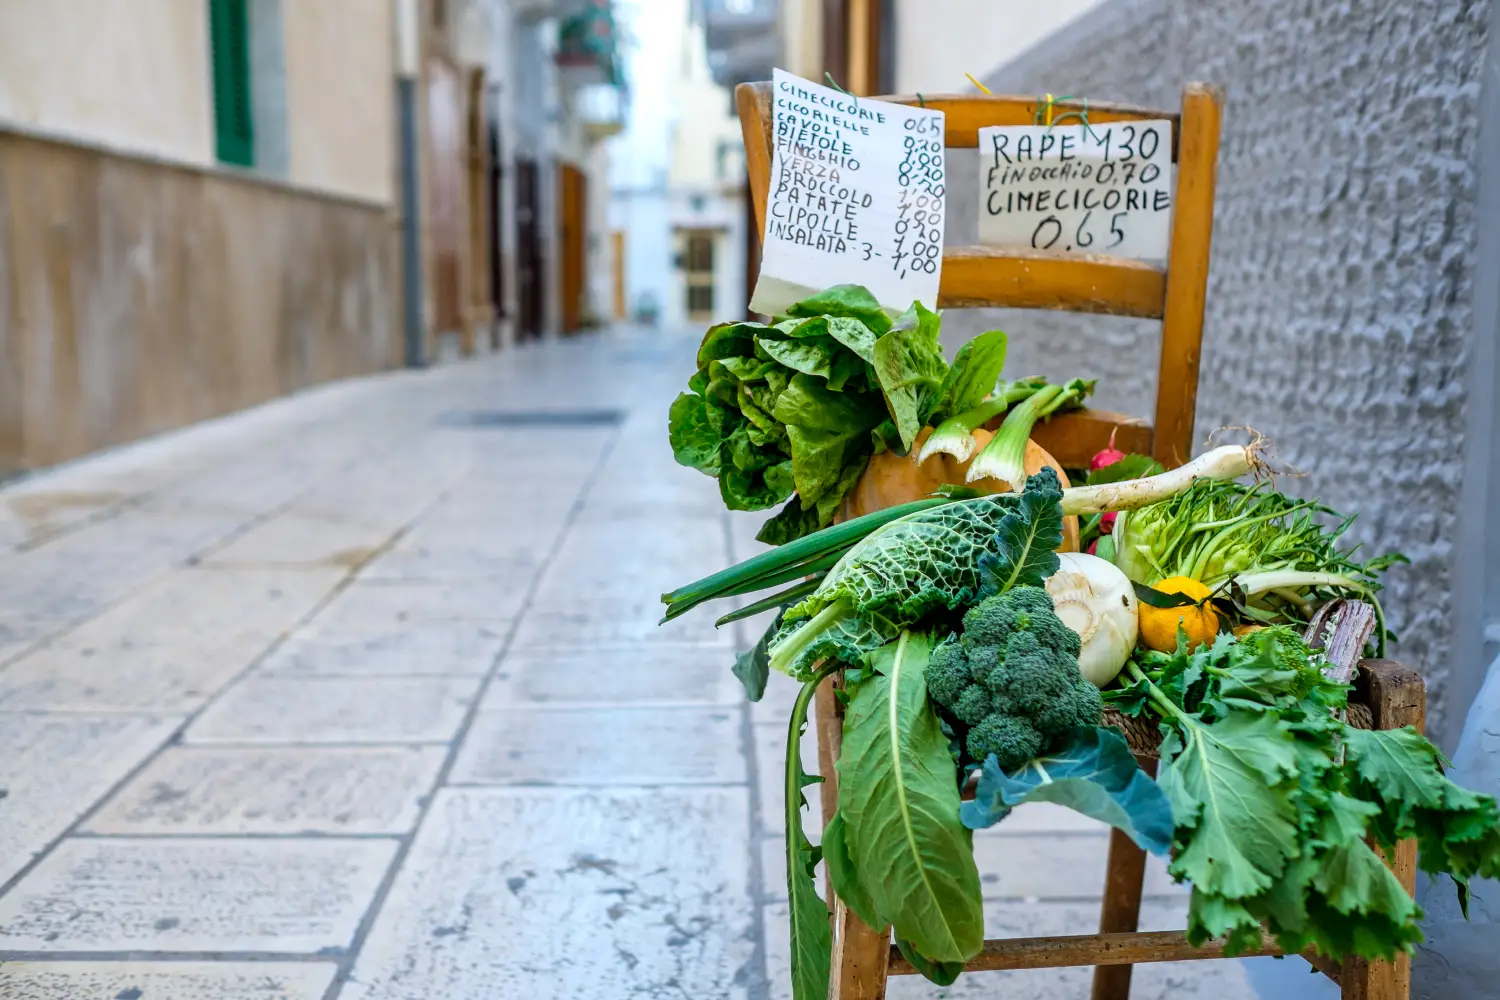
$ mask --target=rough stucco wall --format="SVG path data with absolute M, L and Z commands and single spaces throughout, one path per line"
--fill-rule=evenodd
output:
M 3 0 L 0 4 L 0 119 L 66 138 L 201 165 L 214 162 L 214 149 L 206 3 L 181 0 Z
M 1182 81 L 1199 78 L 1227 89 L 1203 369 L 1197 420 L 1199 438 L 1221 424 L 1249 424 L 1272 436 L 1281 457 L 1308 474 L 1292 488 L 1361 515 L 1351 537 L 1372 546 L 1405 552 L 1413 564 L 1392 571 L 1386 601 L 1401 640 L 1397 653 L 1429 678 L 1429 730 L 1448 732 L 1450 566 L 1461 475 L 1466 337 L 1471 325 L 1470 261 L 1476 244 L 1476 147 L 1479 83 L 1489 5 L 1483 0 L 1250 3 L 1239 0 L 1114 0 L 984 80 L 996 93 L 1056 91 L 1174 107 Z M 1046 313 L 952 313 L 946 323 L 953 342 L 995 325 L 1012 333 L 1010 371 L 1100 378 L 1099 405 L 1148 416 L 1153 398 L 1157 324 Z M 973 185 L 953 184 L 950 240 L 973 241 L 976 209 Z M 950 176 L 975 175 L 974 154 L 950 154 Z

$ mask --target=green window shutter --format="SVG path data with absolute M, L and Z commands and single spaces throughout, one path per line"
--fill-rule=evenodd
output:
M 217 156 L 221 162 L 247 167 L 255 166 L 254 135 L 252 117 L 250 78 L 249 33 L 247 0 L 208 0 L 210 17 L 215 126 Z

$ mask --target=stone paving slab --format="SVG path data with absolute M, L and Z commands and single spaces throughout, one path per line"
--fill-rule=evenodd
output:
M 376 629 L 372 627 L 359 636 L 347 631 L 331 634 L 316 625 L 298 632 L 275 649 L 257 669 L 255 674 L 315 677 L 454 675 L 484 675 L 491 668 L 505 640 L 505 623 L 421 622 Z
M 626 646 L 612 649 L 571 649 L 518 651 L 507 654 L 481 704 L 481 710 L 501 709 L 526 703 L 555 704 L 699 703 L 738 707 L 745 697 L 742 688 L 731 672 L 733 656 L 726 648 Z
M 757 724 L 753 726 L 762 832 L 770 836 L 781 836 L 785 831 L 784 796 L 787 729 L 788 721 L 777 724 Z M 804 829 L 812 843 L 819 843 L 823 823 L 819 785 L 811 785 L 802 790 L 807 805 L 801 815 Z M 803 767 L 808 774 L 819 774 L 815 735 L 810 725 L 800 744 Z
M 0 887 L 81 817 L 116 784 L 169 738 L 182 719 L 172 717 L 60 717 L 0 712 Z
M 184 736 L 189 744 L 389 743 L 448 742 L 454 738 L 479 684 L 479 678 L 307 678 L 251 677 L 239 683 L 208 707 Z
M 267 650 L 279 636 L 311 612 L 344 575 L 342 570 L 295 571 L 186 569 L 175 572 L 0 673 L 0 709 L 189 713 L 196 709 Z
M 333 962 L 41 962 L 23 961 L 0 964 L 0 996 L 10 1000 L 321 1000 L 337 972 Z
M 415 1000 L 516 997 L 531 1000 L 619 1000 L 630 996 L 744 999 L 751 977 L 753 917 L 747 882 L 748 804 L 744 789 L 678 789 L 601 791 L 460 789 L 440 792 L 341 995 L 341 1000 Z
M 203 564 L 211 566 L 341 567 L 347 570 L 356 568 L 373 558 L 393 537 L 396 529 L 388 526 L 373 526 L 295 512 L 284 512 L 252 528 L 206 557 Z
M 544 603 L 539 600 L 529 609 L 518 627 L 512 648 L 518 650 L 604 648 L 638 645 L 642 647 L 685 646 L 714 647 L 732 652 L 735 642 L 732 630 L 715 630 L 712 617 L 706 614 L 688 615 L 658 626 L 662 608 L 656 594 L 624 598 L 592 598 L 587 601 L 558 598 L 555 603 Z
M 394 841 L 369 840 L 101 839 L 64 841 L 0 901 L 0 952 L 141 952 L 146 951 L 261 952 L 335 955 L 347 947 L 397 848 Z
M 320 635 L 367 635 L 372 632 L 424 623 L 466 621 L 510 624 L 520 611 L 525 599 L 525 588 L 510 589 L 484 584 L 453 584 L 421 582 L 377 581 L 359 577 L 319 611 L 310 628 Z
M 404 834 L 413 828 L 445 757 L 447 748 L 439 746 L 414 747 L 242 748 L 172 747 L 153 761 L 83 826 L 90 833 L 137 835 L 178 834 Z
M 511 785 L 655 785 L 744 783 L 746 771 L 740 736 L 741 714 L 736 710 L 677 706 L 589 708 L 549 708 L 529 707 L 479 712 L 467 736 L 450 778 L 454 784 Z

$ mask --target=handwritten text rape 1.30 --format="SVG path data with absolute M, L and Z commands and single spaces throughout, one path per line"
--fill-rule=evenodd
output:
M 988 153 L 981 163 L 982 202 L 980 221 L 980 242 L 1045 250 L 1100 252 L 1145 259 L 1164 259 L 1169 235 L 1171 203 L 1171 123 L 1163 120 L 1074 127 L 994 127 L 980 131 L 980 148 Z

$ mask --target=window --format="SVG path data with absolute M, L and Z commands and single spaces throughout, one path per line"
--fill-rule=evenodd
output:
M 216 151 L 220 162 L 246 167 L 255 166 L 254 124 L 251 91 L 249 19 L 246 0 L 209 0 Z
M 685 247 L 681 258 L 686 292 L 685 303 L 688 318 L 693 321 L 708 321 L 715 309 L 714 268 L 715 233 L 708 231 L 688 231 L 685 235 Z

